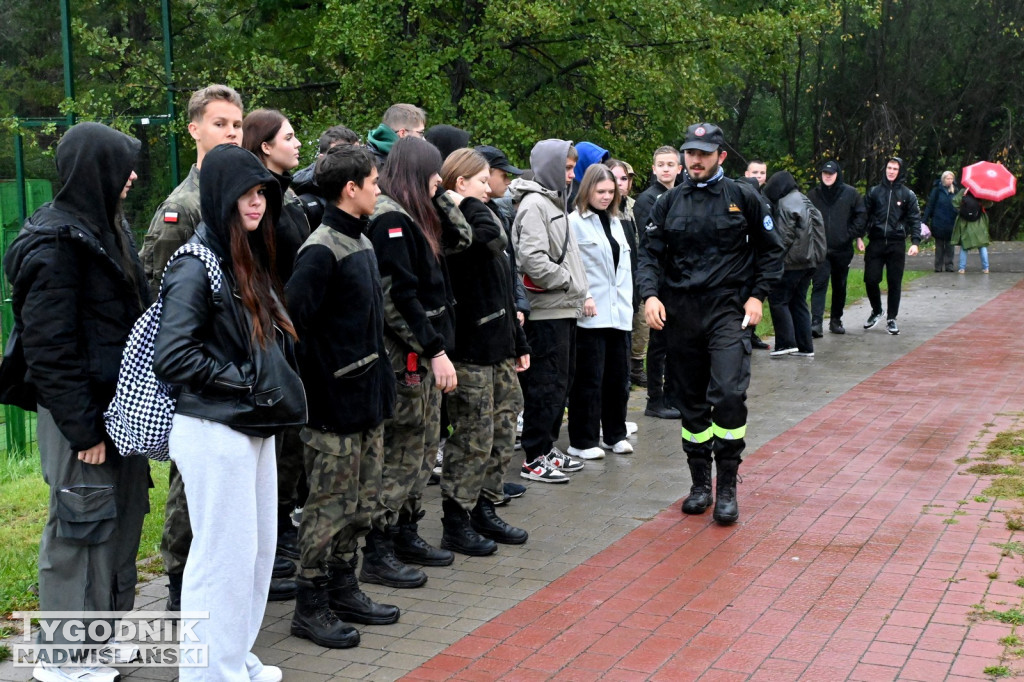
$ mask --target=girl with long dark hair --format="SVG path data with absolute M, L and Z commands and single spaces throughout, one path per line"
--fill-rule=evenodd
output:
M 301 145 L 289 120 L 279 111 L 271 109 L 258 109 L 248 113 L 243 122 L 243 147 L 251 152 L 264 164 L 274 177 L 282 193 L 282 204 L 280 214 L 274 225 L 274 232 L 276 253 L 274 274 L 282 286 L 287 283 L 293 271 L 295 259 L 300 248 L 315 227 L 309 224 L 302 202 L 291 188 L 292 178 L 290 172 L 299 165 L 299 150 Z M 298 534 L 291 517 L 293 510 L 302 505 L 306 495 L 299 490 L 306 488 L 304 481 L 303 445 L 297 427 L 284 430 L 276 439 L 278 472 L 277 555 L 271 592 L 273 596 L 287 599 L 295 595 L 296 589 L 291 580 L 282 580 L 294 574 L 296 567 L 288 560 L 299 559 Z
M 395 416 L 384 423 L 383 487 L 372 529 L 367 536 L 360 578 L 368 582 L 403 588 L 418 587 L 427 581 L 425 573 L 402 562 L 407 561 L 427 565 L 450 565 L 455 558 L 451 552 L 430 546 L 418 534 L 418 521 L 422 516 L 421 497 L 429 477 L 438 446 L 441 393 L 453 391 L 457 384 L 456 371 L 446 352 L 454 343 L 453 298 L 443 256 L 445 239 L 442 219 L 433 199 L 440 183 L 441 155 L 433 145 L 417 137 L 404 137 L 394 144 L 382 169 L 379 184 L 381 193 L 367 231 L 375 250 L 384 292 L 385 344 L 398 383 Z
M 200 644 L 208 644 L 209 664 L 206 668 L 181 668 L 179 680 L 280 681 L 280 669 L 263 665 L 251 651 L 264 615 L 275 550 L 277 484 L 274 435 L 287 426 L 305 424 L 306 408 L 303 387 L 294 366 L 293 342 L 296 333 L 285 311 L 274 273 L 275 257 L 274 222 L 280 212 L 281 194 L 273 175 L 250 152 L 231 145 L 219 145 L 206 156 L 200 178 L 202 221 L 189 244 L 207 249 L 219 263 L 222 281 L 216 294 L 200 256 L 182 251 L 167 266 L 162 286 L 163 305 L 160 330 L 155 343 L 154 370 L 158 378 L 180 389 L 170 435 L 170 454 L 184 480 L 194 538 L 183 577 L 182 611 L 209 611 L 209 618 L 193 628 Z

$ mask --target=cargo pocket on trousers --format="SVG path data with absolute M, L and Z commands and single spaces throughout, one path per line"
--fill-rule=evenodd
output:
M 90 545 L 102 543 L 111 537 L 117 527 L 117 504 L 114 485 L 80 485 L 60 489 L 57 494 L 57 536 L 69 543 L 80 545 Z

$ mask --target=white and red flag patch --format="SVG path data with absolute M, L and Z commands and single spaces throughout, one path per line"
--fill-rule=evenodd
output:
M 394 228 L 389 228 L 388 233 L 390 238 L 400 238 L 404 235 L 401 227 L 396 227 Z
M 177 211 L 165 211 L 164 213 L 163 222 L 168 223 L 177 223 L 179 215 Z

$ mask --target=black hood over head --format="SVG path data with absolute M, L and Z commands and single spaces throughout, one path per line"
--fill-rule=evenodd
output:
M 824 200 L 828 205 L 833 205 L 841 192 L 844 181 L 843 171 L 841 165 L 837 162 L 833 160 L 823 163 L 819 169 L 819 190 Z M 833 169 L 836 174 L 835 182 L 831 186 L 827 186 L 822 182 L 820 182 L 820 174 L 827 169 Z
M 221 144 L 209 152 L 204 159 L 200 175 L 200 204 L 202 221 L 225 249 L 222 255 L 230 254 L 230 232 L 229 223 L 236 208 L 238 199 L 256 185 L 266 184 L 267 209 L 276 225 L 280 215 L 282 202 L 281 185 L 271 172 L 250 152 L 234 145 Z
M 777 205 L 780 199 L 798 188 L 796 181 L 789 171 L 784 170 L 775 172 L 766 182 L 763 189 L 763 194 L 773 205 Z
M 52 202 L 54 207 L 79 217 L 100 238 L 112 234 L 121 194 L 135 166 L 141 144 L 137 139 L 98 123 L 84 122 L 72 126 L 59 141 L 56 152 L 56 166 L 62 187 Z
M 442 160 L 446 159 L 450 154 L 456 150 L 469 146 L 470 136 L 468 132 L 459 128 L 448 125 L 441 124 L 430 127 L 424 134 L 424 138 L 438 148 L 442 156 Z
M 739 182 L 743 182 L 747 184 L 759 194 L 761 193 L 761 186 L 757 178 L 744 176 L 735 179 Z
M 891 182 L 885 177 L 885 168 L 883 165 L 883 175 L 881 184 L 888 187 L 895 187 L 902 184 L 905 184 L 907 171 L 905 164 L 902 158 L 894 156 L 887 159 L 885 165 L 887 166 L 889 162 L 896 162 L 899 166 L 900 170 L 895 181 Z

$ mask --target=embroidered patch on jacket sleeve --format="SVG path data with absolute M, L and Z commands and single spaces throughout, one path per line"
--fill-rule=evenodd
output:
M 165 211 L 163 217 L 163 222 L 168 223 L 178 223 L 179 219 L 179 214 L 175 211 Z
M 401 238 L 403 235 L 403 231 L 401 227 L 397 227 L 393 228 L 389 228 L 388 231 L 389 238 L 393 239 L 396 238 Z

